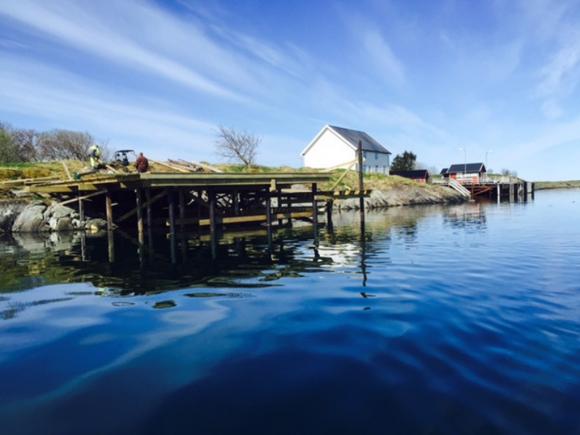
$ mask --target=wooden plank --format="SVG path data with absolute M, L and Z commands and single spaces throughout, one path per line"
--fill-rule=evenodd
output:
M 65 161 L 61 161 L 61 163 L 64 169 L 67 176 L 68 180 L 73 180 L 73 178 Z
M 59 205 L 63 205 L 63 206 L 77 201 L 81 201 L 89 199 L 105 193 L 108 191 L 106 190 L 100 190 L 100 191 L 86 195 L 78 197 L 78 198 L 71 199 L 60 202 Z
M 191 173 L 191 171 L 183 168 L 184 167 L 178 167 L 174 165 L 172 165 L 168 163 L 157 161 L 150 159 L 149 160 L 150 162 L 156 164 L 167 167 L 171 169 L 186 173 Z
M 220 223 L 225 224 L 238 224 L 253 223 L 266 222 L 267 218 L 266 213 L 262 215 L 234 216 L 230 217 L 224 217 L 220 219 Z M 285 213 L 278 213 L 273 216 L 277 219 L 281 219 L 290 217 L 294 219 L 312 217 L 312 211 L 307 211 L 303 212 L 299 212 L 287 214 Z M 199 226 L 210 226 L 210 219 L 199 219 Z

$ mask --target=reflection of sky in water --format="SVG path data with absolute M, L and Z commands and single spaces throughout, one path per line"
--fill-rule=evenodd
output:
M 141 262 L 133 244 L 116 237 L 116 263 L 108 264 L 106 239 L 85 239 L 85 262 L 81 259 L 79 236 L 5 238 L 0 247 L 0 379 L 0 418 L 5 428 L 34 434 L 49 426 L 56 433 L 156 433 L 194 430 L 225 432 L 253 427 L 272 434 L 272 428 L 285 427 L 287 433 L 300 433 L 298 421 L 309 421 L 312 428 L 351 432 L 356 427 L 379 433 L 386 427 L 416 432 L 434 428 L 446 431 L 492 431 L 554 433 L 577 427 L 574 412 L 580 396 L 580 277 L 577 266 L 580 262 L 579 192 L 538 193 L 537 202 L 524 205 L 469 204 L 460 206 L 402 208 L 368 214 L 362 235 L 357 213 L 336 214 L 334 232 L 323 229 L 316 243 L 309 227 L 276 233 L 270 251 L 264 234 L 237 238 L 223 237 L 214 261 L 208 242 L 190 235 L 184 257 L 178 247 L 177 264 L 171 264 L 168 239 L 156 238 L 153 263 L 146 252 Z M 294 419 L 286 419 L 286 410 L 291 408 Z M 34 280 L 17 275 L 25 270 Z

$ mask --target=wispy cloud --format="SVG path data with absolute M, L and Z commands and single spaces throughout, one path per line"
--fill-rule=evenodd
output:
M 3 59 L 0 75 L 0 98 L 13 112 L 57 126 L 65 128 L 76 128 L 93 132 L 101 139 L 111 139 L 111 146 L 129 145 L 140 148 L 154 156 L 167 157 L 168 149 L 173 154 L 185 157 L 189 154 L 201 155 L 205 158 L 209 157 L 208 144 L 212 143 L 216 125 L 163 107 L 163 102 L 131 95 L 132 104 L 126 102 L 127 96 L 118 96 L 92 82 L 88 82 L 62 70 L 50 68 L 35 63 Z M 35 71 L 35 75 L 31 77 L 29 71 Z
M 355 12 L 343 8 L 339 8 L 338 13 L 342 17 L 345 27 L 349 32 L 353 39 L 355 48 L 354 52 L 361 56 L 362 60 L 368 64 L 373 75 L 380 78 L 391 86 L 398 86 L 403 85 L 406 81 L 405 68 L 403 63 L 396 54 L 379 27 L 370 19 Z
M 0 13 L 46 34 L 66 44 L 102 57 L 112 61 L 160 75 L 199 91 L 222 97 L 238 100 L 244 100 L 243 96 L 207 77 L 192 68 L 166 56 L 153 48 L 138 43 L 127 35 L 130 25 L 123 27 L 113 26 L 108 12 L 97 8 L 93 9 L 90 14 L 80 8 L 78 3 L 66 1 L 38 2 L 23 0 L 16 2 L 4 2 L 0 8 Z M 154 28 L 158 31 L 159 27 L 148 26 L 155 20 L 157 25 L 162 24 L 164 18 L 158 10 L 149 9 L 145 6 L 128 1 L 125 6 L 132 6 L 132 12 L 123 14 L 124 18 L 140 15 L 144 19 L 136 23 L 140 29 Z M 192 37 L 199 36 L 192 33 Z

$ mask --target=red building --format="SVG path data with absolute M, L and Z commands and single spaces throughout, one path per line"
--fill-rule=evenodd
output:
M 424 184 L 428 183 L 430 179 L 430 173 L 426 170 L 421 170 L 399 171 L 395 171 L 391 170 L 389 175 L 399 176 L 405 178 L 411 179 L 420 183 Z
M 487 171 L 485 165 L 482 163 L 466 163 L 462 164 L 453 164 L 447 169 L 442 169 L 441 174 L 446 178 L 456 179 L 460 184 L 479 184 L 484 182 Z

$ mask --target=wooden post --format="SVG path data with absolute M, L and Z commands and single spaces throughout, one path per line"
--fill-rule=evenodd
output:
M 333 225 L 332 217 L 333 209 L 333 201 L 334 200 L 330 199 L 326 201 L 326 212 L 327 216 L 326 217 L 326 223 L 328 228 L 331 228 Z
M 499 182 L 496 186 L 497 196 L 497 203 L 500 204 L 501 202 L 501 185 Z
M 208 192 L 209 206 L 209 210 L 210 230 L 213 235 L 216 231 L 216 197 L 215 192 L 211 191 Z
M 271 199 L 271 195 L 270 191 L 267 191 L 266 194 L 267 195 L 266 200 L 266 210 L 267 230 L 268 250 L 271 254 L 272 252 L 272 212 Z
M 168 200 L 168 215 L 171 235 L 175 235 L 175 207 L 173 191 L 169 190 L 168 190 L 167 194 Z
M 107 223 L 107 230 L 112 232 L 113 228 L 113 215 L 112 200 L 111 193 L 107 191 L 105 198 L 106 217 Z
M 136 202 L 137 218 L 137 228 L 139 244 L 143 244 L 144 240 L 144 226 L 142 208 L 142 200 L 141 191 L 138 187 L 135 191 Z
M 84 208 L 84 204 L 83 200 L 80 195 L 79 193 L 78 196 L 78 200 L 79 220 L 79 226 L 84 230 L 85 219 Z
M 234 190 L 233 193 L 233 201 L 234 215 L 237 216 L 238 216 L 240 212 L 239 203 L 239 192 L 236 190 Z
M 280 188 L 278 188 L 277 191 L 277 206 L 276 210 L 278 214 L 279 213 L 282 211 L 282 193 Z M 281 227 L 283 223 L 283 222 L 282 218 L 279 218 L 278 221 L 278 226 Z
M 509 203 L 514 202 L 514 194 L 515 188 L 514 184 L 510 182 L 509 187 Z
M 114 234 L 112 230 L 108 230 L 107 232 L 108 252 L 108 260 L 111 264 L 115 261 L 115 257 L 114 238 Z
M 178 193 L 179 197 L 178 199 L 179 201 L 179 210 L 180 226 L 180 230 L 183 234 L 184 230 L 185 222 L 185 197 L 184 192 L 181 188 Z
M 151 193 L 149 188 L 145 188 L 145 194 L 147 203 L 146 208 L 147 219 L 147 223 L 148 229 L 152 229 L 152 221 L 151 200 Z
M 270 232 L 272 227 L 272 213 L 271 200 L 271 196 L 269 192 L 267 193 L 266 202 L 266 218 L 268 230 L 268 232 Z
M 175 208 L 174 193 L 171 189 L 167 191 L 168 203 L 168 214 L 170 229 L 170 248 L 171 260 L 172 264 L 176 264 L 176 246 L 175 223 Z
M 288 226 L 291 227 L 292 227 L 292 199 L 290 195 L 288 195 L 287 200 L 287 204 L 288 222 Z
M 363 156 L 362 141 L 359 140 L 358 145 L 357 153 L 358 163 L 358 179 L 359 199 L 359 203 L 360 209 L 364 211 L 364 171 Z
M 316 197 L 317 189 L 317 185 L 316 183 L 312 183 L 312 221 L 316 231 L 318 224 L 318 209 Z

